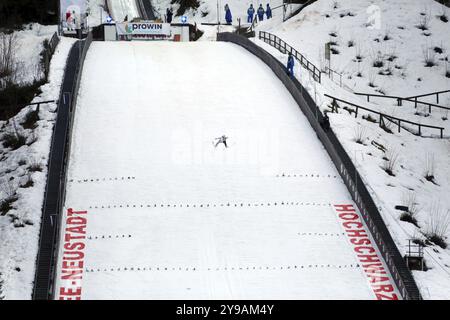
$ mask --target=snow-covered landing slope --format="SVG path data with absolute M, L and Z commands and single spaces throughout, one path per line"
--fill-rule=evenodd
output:
M 58 265 L 57 294 L 61 289 L 67 299 L 70 291 L 84 299 L 322 299 L 374 299 L 375 296 L 331 204 L 352 203 L 351 198 L 331 161 L 290 94 L 267 66 L 242 48 L 226 43 L 116 43 L 94 42 L 87 56 L 79 95 L 69 167 L 69 180 L 65 205 L 67 226 L 63 224 Z M 229 148 L 213 146 L 213 140 L 223 134 L 228 136 Z M 84 265 L 77 278 L 61 279 L 79 266 Z M 85 212 L 72 214 L 68 208 Z

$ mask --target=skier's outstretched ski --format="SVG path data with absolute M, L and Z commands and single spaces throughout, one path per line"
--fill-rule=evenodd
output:
M 218 141 L 215 145 L 216 148 L 220 143 L 223 143 L 224 144 L 226 148 L 228 148 L 226 140 L 229 138 L 224 135 L 220 137 L 215 139 L 215 140 L 219 140 Z

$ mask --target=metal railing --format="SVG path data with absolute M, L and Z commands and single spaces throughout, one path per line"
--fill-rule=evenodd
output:
M 288 4 L 298 4 L 299 2 L 303 2 L 303 5 L 299 8 L 296 10 L 295 10 L 288 15 L 285 15 L 284 20 L 285 21 L 296 15 L 297 15 L 304 9 L 308 6 L 312 4 L 318 0 L 308 0 L 306 1 L 284 1 Z
M 436 94 L 436 93 L 409 98 L 410 97 L 406 98 L 397 96 L 383 95 L 379 94 L 359 93 L 355 92 L 354 94 L 356 95 L 365 96 L 367 97 L 367 102 L 370 102 L 370 98 L 373 97 L 387 99 L 393 99 L 397 100 L 397 104 L 398 106 L 402 106 L 403 105 L 403 101 L 414 103 L 414 107 L 416 108 L 420 105 L 423 105 L 428 107 L 430 113 L 432 112 L 432 108 L 436 108 L 440 109 L 449 110 L 450 112 L 450 107 L 447 107 L 432 103 L 418 100 L 419 97 L 423 97 L 432 95 Z M 447 91 L 441 91 L 443 92 L 438 92 L 440 93 L 444 93 Z M 438 97 L 436 101 L 439 101 Z
M 442 91 L 439 91 L 426 94 L 419 95 L 410 97 L 407 97 L 407 99 L 415 99 L 425 97 L 432 96 L 436 96 L 436 104 L 439 104 L 439 98 L 440 94 L 449 93 L 450 93 L 450 90 L 446 90 Z
M 42 104 L 57 103 L 59 102 L 56 100 L 49 100 L 45 101 L 41 101 L 33 103 L 28 104 L 28 106 L 36 106 L 36 111 L 39 112 L 40 108 L 41 103 Z
M 300 63 L 303 67 L 307 69 L 312 75 L 315 81 L 321 83 L 321 72 L 319 68 L 318 68 L 308 60 L 299 52 L 284 41 L 275 35 L 264 31 L 259 31 L 259 39 L 272 46 L 281 52 L 281 53 L 286 54 L 290 52 Z
M 85 57 L 92 40 L 92 36 L 90 32 L 86 40 L 75 43 L 70 52 L 65 69 L 63 82 L 61 88 L 56 121 L 52 137 L 48 166 L 47 182 L 45 191 L 38 252 L 36 262 L 36 270 L 32 296 L 33 300 L 47 300 L 55 297 L 56 266 L 59 248 L 59 234 L 63 207 L 65 197 L 66 173 L 68 165 L 68 156 L 70 151 L 71 135 L 76 101 Z
M 334 82 L 334 75 L 337 75 L 339 78 L 339 86 L 341 87 L 343 86 L 342 77 L 343 79 L 343 74 L 336 71 L 332 69 L 327 66 L 325 66 L 325 74 L 328 74 L 329 78 Z
M 402 128 L 410 132 L 409 130 L 401 126 L 402 123 L 413 125 L 418 127 L 418 135 L 422 137 L 422 128 L 428 128 L 435 129 L 440 131 L 440 137 L 443 138 L 444 127 L 442 127 L 427 125 L 411 121 L 388 115 L 372 109 L 364 107 L 330 95 L 326 94 L 325 93 L 325 97 L 332 99 L 332 112 L 337 112 L 338 107 L 337 102 L 340 102 L 351 106 L 357 109 L 353 112 L 355 112 L 355 118 L 357 118 L 359 110 L 360 109 L 367 111 L 371 113 L 379 115 L 379 121 L 380 127 L 384 127 L 384 121 L 385 119 L 398 126 L 398 132 L 400 132 Z
M 60 40 L 60 39 L 57 32 L 55 32 L 50 40 L 45 42 L 46 44 L 44 48 L 43 55 L 43 66 L 44 70 L 45 80 L 48 80 L 48 76 L 50 71 L 50 62 L 53 55 Z
M 345 184 L 352 198 L 356 204 L 376 244 L 403 299 L 410 299 L 414 300 L 423 299 L 412 275 L 398 249 L 376 205 L 371 196 L 362 177 L 359 173 L 348 154 L 332 130 L 326 130 L 323 125 L 324 118 L 322 113 L 307 90 L 303 87 L 297 79 L 287 75 L 285 67 L 269 53 L 253 42 L 241 36 L 231 33 L 219 33 L 217 40 L 231 42 L 243 47 L 260 59 L 269 67 L 285 86 L 292 96 L 316 133 L 337 169 Z

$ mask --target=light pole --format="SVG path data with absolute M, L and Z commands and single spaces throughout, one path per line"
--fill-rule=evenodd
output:
M 103 24 L 103 7 L 101 5 L 97 5 L 100 7 L 100 25 Z

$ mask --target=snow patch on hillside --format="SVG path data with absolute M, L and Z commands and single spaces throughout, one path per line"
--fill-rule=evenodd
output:
M 23 124 L 28 114 L 37 108 L 33 105 L 23 108 L 20 113 L 7 121 L 0 121 L 1 132 L 0 137 L 0 203 L 4 203 L 5 199 L 11 198 L 10 208 L 4 215 L 0 215 L 0 299 L 31 299 L 32 289 L 35 273 L 35 264 L 38 248 L 44 191 L 46 186 L 47 166 L 53 128 L 56 117 L 56 103 L 40 105 L 39 118 L 34 128 L 24 129 Z M 58 100 L 66 62 L 70 50 L 75 40 L 62 37 L 51 62 L 49 78 L 49 82 L 41 87 L 42 93 L 31 102 Z M 4 147 L 5 135 L 16 133 L 26 138 L 25 144 L 14 150 Z M 29 56 L 32 60 L 39 51 L 27 50 L 21 50 L 19 54 Z M 37 34 L 33 39 L 43 40 Z M 48 31 L 54 28 L 48 27 Z M 36 25 L 34 30 L 39 29 Z
M 258 29 L 274 33 L 298 50 L 321 69 L 325 69 L 324 44 L 331 40 L 338 44 L 333 47 L 340 52 L 332 55 L 332 68 L 343 74 L 343 86 L 323 75 L 322 85 L 314 82 L 308 71 L 296 64 L 295 74 L 323 111 L 330 111 L 331 100 L 323 95 L 328 94 L 394 116 L 425 124 L 445 127 L 445 139 L 419 137 L 403 130 L 399 134 L 396 126 L 390 125 L 391 134 L 380 128 L 378 124 L 361 118 L 365 113 L 360 111 L 358 118 L 341 108 L 339 114 L 330 114 L 331 126 L 352 159 L 367 185 L 401 253 L 405 255 L 409 238 L 426 243 L 425 258 L 428 272 L 414 271 L 413 274 L 425 299 L 450 299 L 450 249 L 444 249 L 428 241 L 427 236 L 433 223 L 433 218 L 440 212 L 442 225 L 450 213 L 450 149 L 448 112 L 434 109 L 429 113 L 428 108 L 420 107 L 416 110 L 412 104 L 405 102 L 402 107 L 396 106 L 396 100 L 374 99 L 369 103 L 362 97 L 354 95 L 354 91 L 377 93 L 381 90 L 390 95 L 411 96 L 450 88 L 450 82 L 444 73 L 448 58 L 448 51 L 446 38 L 450 31 L 450 23 L 445 23 L 437 16 L 448 9 L 434 1 L 402 0 L 379 1 L 319 0 L 297 16 L 280 25 L 270 22 L 259 25 Z M 433 51 L 437 45 L 444 51 L 435 55 L 436 66 L 425 67 L 423 47 Z M 414 209 L 415 224 L 405 221 L 401 211 L 395 209 L 395 205 L 405 205 Z M 254 39 L 256 43 L 268 51 L 283 63 L 287 62 L 287 56 L 259 40 Z M 373 67 L 379 51 L 385 67 L 392 67 L 393 75 L 380 75 L 381 68 Z M 421 20 L 429 16 L 428 30 L 421 30 L 416 27 Z M 450 106 L 450 93 L 440 97 L 440 104 Z M 394 176 L 389 175 L 384 168 L 395 159 L 393 169 Z M 443 239 L 450 245 L 450 227 L 443 233 Z M 375 87 L 369 86 L 369 76 L 375 73 Z M 362 58 L 359 64 L 356 55 L 359 47 Z M 436 103 L 435 96 L 421 99 Z M 379 12 L 378 20 L 371 19 L 374 12 Z M 435 177 L 431 182 L 425 178 L 430 174 Z M 437 136 L 430 130 L 424 136 Z M 353 46 L 349 46 L 349 40 L 354 40 Z M 385 151 L 380 150 L 379 145 L 386 147 Z M 341 107 L 352 108 L 342 103 Z M 360 70 L 363 76 L 356 76 Z M 335 1 L 339 6 L 334 9 Z

